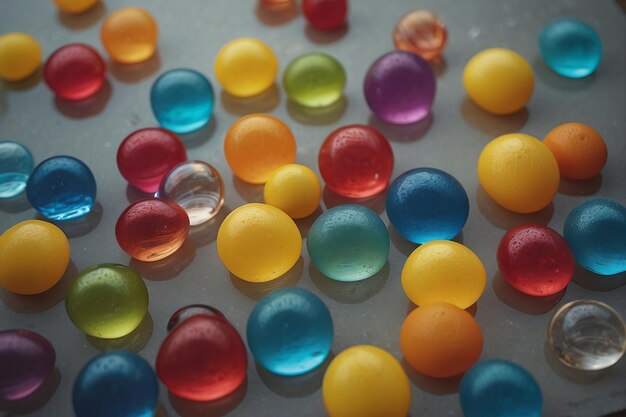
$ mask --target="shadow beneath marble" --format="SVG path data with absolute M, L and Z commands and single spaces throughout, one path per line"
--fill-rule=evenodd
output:
M 99 115 L 107 105 L 110 99 L 112 92 L 112 87 L 108 80 L 105 81 L 101 88 L 93 95 L 80 100 L 70 100 L 62 98 L 58 96 L 54 96 L 54 104 L 57 110 L 63 115 L 71 119 L 83 119 Z
M 415 123 L 404 125 L 396 125 L 385 122 L 374 115 L 370 115 L 368 122 L 369 126 L 378 130 L 389 140 L 394 142 L 405 143 L 413 142 L 419 140 L 428 132 L 432 125 L 434 120 L 432 113 L 429 113 L 425 118 Z
M 0 199 L 0 211 L 11 213 L 19 213 L 28 210 L 31 206 L 28 200 L 27 195 L 25 189 L 15 197 L 9 198 Z
M 487 219 L 491 224 L 500 229 L 505 230 L 509 230 L 510 228 L 524 224 L 536 224 L 547 225 L 550 221 L 554 213 L 554 205 L 552 202 L 546 207 L 534 213 L 524 214 L 516 213 L 508 210 L 498 204 L 486 194 L 483 188 L 479 185 L 476 191 L 476 200 L 478 208 L 483 217 Z
M 176 412 L 182 417 L 221 417 L 226 415 L 233 411 L 241 402 L 244 398 L 247 392 L 248 382 L 247 377 L 238 388 L 226 396 L 212 401 L 194 401 L 185 399 L 177 396 L 171 392 L 167 392 L 170 403 Z
M 315 266 L 312 261 L 309 265 L 309 276 L 318 289 L 334 300 L 344 304 L 356 304 L 361 303 L 371 298 L 382 290 L 389 277 L 390 267 L 388 261 L 380 271 L 371 277 L 360 281 L 344 282 L 325 277 Z
M 43 65 L 40 65 L 32 74 L 23 80 L 15 81 L 2 80 L 1 82 L 6 90 L 11 91 L 25 91 L 29 90 L 38 85 L 43 78 Z
M 612 368 L 610 367 L 606 369 L 595 371 L 587 371 L 577 370 L 566 365 L 558 359 L 549 347 L 547 340 L 544 340 L 543 346 L 544 356 L 546 362 L 552 371 L 561 377 L 577 384 L 586 385 L 591 385 L 606 377 L 610 373 Z
M 208 141 L 214 134 L 217 128 L 217 118 L 214 113 L 208 123 L 199 129 L 195 131 L 179 135 L 187 149 L 199 147 Z
M 257 6 L 255 12 L 257 19 L 263 24 L 267 26 L 277 26 L 285 24 L 294 19 L 298 14 L 298 9 L 294 1 L 274 2 L 261 0 Z
M 190 227 L 187 240 L 189 241 L 197 248 L 212 244 L 216 240 L 218 231 L 223 221 L 232 211 L 229 207 L 222 205 L 219 212 L 211 219 L 201 224 Z
M 268 113 L 275 109 L 280 104 L 280 90 L 277 84 L 273 83 L 269 89 L 253 97 L 243 98 L 235 97 L 229 94 L 224 90 L 221 91 L 220 98 L 221 104 L 226 111 L 234 115 L 242 116 L 254 113 Z
M 77 218 L 60 221 L 55 221 L 45 218 L 39 213 L 37 213 L 36 218 L 40 220 L 53 223 L 63 231 L 68 238 L 73 238 L 83 236 L 89 233 L 95 229 L 101 221 L 103 214 L 103 207 L 97 200 L 90 212 L 83 216 Z
M 136 353 L 145 348 L 153 333 L 153 329 L 154 325 L 149 310 L 137 328 L 127 335 L 116 339 L 105 339 L 87 335 L 85 336 L 89 344 L 90 344 L 98 350 L 102 352 L 112 350 L 128 350 Z
M 170 417 L 168 412 L 164 404 L 160 401 L 159 401 L 154 411 L 153 417 Z
M 411 382 L 420 389 L 435 395 L 447 395 L 457 393 L 459 389 L 460 384 L 463 374 L 446 378 L 436 378 L 427 376 L 418 372 L 410 366 L 403 357 L 401 364 Z
M 294 223 L 295 222 L 300 232 L 303 239 L 307 237 L 309 229 L 318 217 L 323 213 L 323 209 L 319 205 L 314 212 L 308 216 L 300 219 L 294 219 Z
M 349 30 L 349 26 L 347 22 L 337 29 L 326 31 L 316 29 L 307 23 L 305 30 L 305 34 L 309 41 L 314 43 L 323 45 L 326 44 L 334 43 L 340 40 L 345 37 Z
M 600 190 L 602 183 L 602 175 L 598 174 L 592 178 L 584 180 L 575 180 L 561 177 L 559 185 L 558 192 L 560 194 L 572 196 L 588 196 L 595 195 Z
M 574 92 L 586 89 L 592 86 L 596 80 L 595 72 L 586 77 L 580 78 L 571 78 L 560 75 L 549 68 L 540 56 L 537 56 L 532 64 L 533 70 L 538 80 L 542 83 L 558 90 L 565 91 L 570 91 Z
M 429 61 L 429 63 L 434 72 L 436 77 L 440 78 L 444 76 L 447 70 L 447 62 L 445 58 L 446 57 L 440 56 L 439 57 L 433 60 Z
M 126 187 L 126 195 L 127 201 L 131 204 L 144 199 L 154 197 L 154 193 L 150 193 L 142 191 L 128 183 Z
M 557 293 L 549 296 L 542 297 L 530 296 L 518 291 L 508 283 L 498 270 L 492 278 L 492 288 L 495 294 L 503 303 L 516 310 L 529 315 L 543 315 L 552 311 L 559 303 L 563 299 L 568 287 Z
M 72 14 L 66 13 L 60 10 L 57 10 L 57 20 L 65 27 L 71 30 L 78 31 L 87 29 L 95 25 L 107 12 L 106 6 L 104 2 L 97 2 L 94 6 L 82 13 L 78 14 Z
M 258 374 L 262 382 L 272 391 L 282 397 L 291 398 L 306 397 L 311 395 L 320 389 L 325 371 L 332 360 L 336 355 L 331 351 L 325 361 L 316 368 L 306 374 L 294 376 L 285 376 L 272 373 L 263 367 L 257 362 L 254 363 Z
M 57 391 L 61 381 L 61 374 L 58 368 L 56 366 L 40 387 L 39 387 L 30 395 L 20 400 L 12 401 L 0 400 L 0 411 L 6 413 L 4 417 L 10 417 L 22 415 L 32 415 L 46 405 L 56 392 Z
M 386 197 L 387 189 L 384 190 L 370 197 L 362 198 L 349 198 L 337 194 L 328 187 L 324 186 L 322 199 L 327 209 L 347 204 L 354 204 L 363 206 L 368 208 L 380 215 L 380 214 L 384 212 L 386 207 Z
M 465 309 L 466 313 L 467 312 L 474 317 L 476 316 L 478 309 L 478 305 L 476 301 L 475 303 Z M 407 316 L 411 313 L 416 309 L 419 307 L 411 301 L 409 301 L 407 306 L 406 315 Z
M 195 257 L 196 251 L 196 246 L 187 239 L 177 251 L 165 258 L 152 262 L 146 262 L 131 258 L 129 267 L 136 271 L 142 277 L 151 281 L 165 281 L 177 277 L 191 264 Z
M 257 283 L 246 281 L 230 273 L 230 279 L 235 288 L 244 295 L 254 300 L 259 300 L 276 290 L 283 288 L 292 287 L 296 286 L 303 272 L 303 259 L 301 256 L 291 269 L 281 276 L 273 280 L 261 283 Z
M 574 274 L 572 278 L 572 282 L 579 286 L 588 290 L 599 292 L 607 292 L 618 288 L 626 284 L 626 272 L 620 273 L 613 275 L 603 275 L 597 274 L 584 268 L 578 264 L 576 264 Z
M 412 252 L 420 246 L 419 245 L 408 240 L 401 236 L 395 227 L 390 223 L 389 223 L 387 228 L 392 245 L 399 251 L 403 254 L 408 257 Z
M 248 203 L 264 203 L 264 198 L 263 194 L 264 186 L 263 184 L 253 184 L 245 182 L 233 174 L 232 177 L 232 182 L 236 192 Z
M 498 115 L 490 113 L 477 106 L 467 95 L 462 101 L 460 111 L 466 124 L 486 135 L 484 146 L 491 140 L 504 134 L 519 132 L 525 125 L 528 119 L 529 115 L 527 108 L 524 108 L 519 111 L 509 115 Z
M 161 60 L 158 50 L 154 55 L 145 61 L 133 64 L 125 64 L 119 63 L 111 59 L 108 62 L 108 68 L 113 77 L 122 83 L 131 84 L 137 83 L 151 77 L 153 75 L 161 68 Z
M 333 124 L 341 120 L 346 111 L 348 105 L 348 101 L 346 97 L 342 95 L 337 101 L 327 106 L 315 108 L 303 106 L 291 100 L 287 100 L 287 113 L 297 122 L 307 125 L 317 126 Z

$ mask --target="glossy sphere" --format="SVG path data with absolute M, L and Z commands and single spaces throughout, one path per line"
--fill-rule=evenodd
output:
M 426 118 L 430 114 L 436 90 L 436 82 L 434 73 L 427 61 L 412 53 L 401 51 L 394 51 L 384 55 L 372 64 L 365 77 L 364 84 L 364 92 L 367 103 L 374 114 L 384 121 L 393 124 L 411 124 Z
M 296 156 L 296 143 L 292 133 L 288 126 L 278 118 L 267 114 L 251 114 L 238 119 L 228 130 L 224 144 L 224 149 L 226 160 L 236 176 L 247 183 L 260 184 L 265 183 L 275 169 L 281 166 L 295 162 Z
M 295 58 L 287 67 L 283 76 L 283 85 L 289 98 L 298 104 L 307 107 L 322 107 L 330 105 L 341 98 L 346 80 L 345 71 L 341 63 L 331 56 L 323 53 L 309 53 Z
M 26 189 L 27 182 L 34 166 L 34 160 L 32 155 L 28 148 L 19 143 L 11 141 L 0 141 L 0 199 L 16 197 Z
M 121 248 L 130 256 L 141 261 L 150 262 L 162 259 L 172 254 L 181 247 L 187 236 L 189 229 L 189 219 L 184 209 L 174 202 L 155 198 L 148 198 L 133 203 L 124 210 L 117 221 L 115 231 L 117 241 Z
M 407 362 L 418 372 L 431 377 L 444 378 L 461 374 L 471 367 L 478 359 L 482 350 L 483 342 L 482 332 L 475 320 L 468 312 L 448 303 L 437 303 L 419 307 L 410 313 L 404 321 L 401 330 L 400 341 L 401 349 Z
M 405 15 L 396 25 L 393 35 L 394 44 L 397 49 L 417 54 L 427 60 L 433 60 L 439 57 L 446 45 L 447 41 L 447 29 L 442 19 L 431 11 L 422 9 L 413 11 Z
M 478 176 L 481 187 L 496 202 L 508 210 L 518 213 L 531 213 L 541 210 L 550 204 L 558 189 L 560 178 L 557 161 L 546 145 L 535 137 L 519 133 L 514 133 L 501 136 L 492 140 L 481 152 L 478 162 Z
M 604 199 L 591 199 L 580 204 L 571 211 L 566 218 L 564 228 L 564 237 L 570 246 L 577 263 L 589 270 L 602 275 L 612 275 L 626 271 L 626 207 L 612 200 Z
M 217 237 L 217 246 L 218 254 L 224 265 L 231 273 L 244 280 L 252 282 L 264 282 L 272 280 L 286 273 L 297 261 L 301 255 L 302 239 L 299 229 L 291 218 L 285 213 L 279 209 L 265 204 L 252 203 L 241 206 L 230 213 L 222 223 L 219 229 Z
M 159 188 L 158 196 L 173 201 L 182 207 L 187 213 L 191 226 L 202 224 L 217 215 L 223 204 L 224 198 L 224 186 L 221 175 L 213 166 L 201 161 L 185 161 L 175 166 L 163 178 Z
M 176 312 L 170 321 L 178 322 L 171 330 L 161 346 L 156 359 L 156 368 L 158 376 L 172 394 L 193 401 L 206 401 L 218 399 L 231 393 L 245 380 L 247 365 L 246 348 L 238 332 L 225 318 L 220 312 L 207 306 L 203 309 L 198 306 L 188 306 Z
M 463 83 L 468 96 L 480 107 L 488 112 L 500 115 L 510 114 L 521 110 L 531 98 L 534 88 L 534 76 L 531 66 L 522 56 L 511 50 L 502 48 L 492 48 L 481 51 L 469 60 L 463 71 Z
M 302 10 L 309 24 L 316 29 L 321 30 L 333 30 L 338 28 L 345 24 L 348 8 L 348 0 L 302 0 Z
M 34 73 L 40 66 L 42 55 L 42 49 L 37 39 L 25 33 L 14 32 L 4 34 L 0 36 L 0 77 L 8 81 L 17 81 L 25 79 Z
M 324 376 L 322 387 L 323 400 L 329 417 L 378 417 L 382 416 L 391 417 L 406 417 L 410 403 L 410 387 L 408 379 L 400 363 L 391 355 L 378 347 L 367 345 L 357 345 L 343 351 L 334 358 L 328 367 Z
M 43 384 L 53 370 L 56 358 L 54 347 L 46 338 L 37 333 L 23 329 L 17 330 L 6 330 L 0 331 L 0 369 L 2 369 L 2 376 L 0 380 L 0 401 L 15 401 L 27 397 Z
M 375 195 L 387 188 L 393 168 L 394 158 L 392 149 L 386 138 L 377 130 L 367 126 L 359 125 L 349 125 L 335 130 L 329 135 L 321 146 L 318 158 L 320 172 L 328 188 L 339 195 L 351 198 L 361 198 Z
M 71 14 L 76 14 L 83 13 L 97 4 L 99 0 L 54 0 L 54 2 L 63 12 Z
M 109 339 L 122 337 L 130 333 L 137 328 L 145 316 L 148 308 L 148 294 L 146 286 L 139 275 L 133 270 L 126 266 L 114 264 L 100 264 L 89 267 L 76 276 L 69 287 L 66 297 L 66 307 L 69 318 L 82 331 L 87 334 L 98 338 Z
M 512 362 L 501 360 L 485 360 L 475 365 L 463 376 L 460 387 L 460 399 L 463 412 L 466 417 L 498 417 L 502 416 L 521 417 L 541 417 L 543 402 L 541 391 L 535 379 L 525 370 Z
M 322 193 L 321 186 L 316 174 L 310 169 L 304 165 L 292 164 L 287 164 L 276 169 L 271 175 L 265 184 L 264 191 L 264 197 L 265 203 L 271 205 L 280 209 L 294 219 L 304 218 L 315 212 L 319 205 Z
M 88 45 L 75 43 L 64 46 L 56 50 L 47 60 L 44 69 L 44 79 L 49 88 L 59 97 L 70 100 L 80 100 L 93 95 L 101 88 L 105 81 L 106 65 L 97 51 Z
M 322 364 L 328 355 L 333 341 L 333 325 L 329 310 L 320 298 L 308 291 L 298 288 L 284 288 L 273 292 L 258 302 L 250 314 L 247 325 L 247 339 L 249 347 L 256 360 L 266 369 L 276 374 L 289 376 L 307 373 Z
M 130 351 L 114 351 L 99 354 L 87 363 L 76 378 L 73 390 L 73 405 L 77 417 L 148 417 L 152 416 L 157 405 L 158 397 L 158 383 L 154 371 L 145 359 Z
M 432 168 L 417 168 L 406 172 L 396 179 L 391 185 L 387 194 L 386 203 L 387 213 L 390 221 L 397 231 L 406 239 L 412 242 L 420 244 L 433 240 L 444 240 L 454 238 L 462 229 L 469 215 L 469 200 L 463 187 L 454 177 L 443 171 Z
M 187 154 L 183 143 L 177 135 L 167 130 L 158 128 L 144 128 L 132 133 L 122 141 L 118 148 L 117 155 L 117 166 L 123 177 L 132 185 L 143 192 L 152 193 L 157 191 L 164 176 L 176 165 L 187 160 Z
M 604 166 L 607 160 L 607 148 L 603 139 L 597 131 L 589 126 L 579 123 L 566 123 L 556 127 L 549 132 L 544 139 L 544 143 L 550 150 L 556 158 L 561 176 L 573 179 L 588 179 L 593 177 L 600 173 Z
M 56 156 L 45 160 L 38 165 L 29 177 L 27 185 L 27 196 L 31 205 L 46 218 L 58 221 L 67 220 L 84 216 L 91 211 L 96 199 L 96 181 L 91 171 L 82 161 L 70 156 Z
M 220 49 L 215 60 L 214 69 L 217 79 L 227 93 L 232 96 L 244 98 L 257 95 L 269 89 L 274 82 L 279 68 L 279 63 L 272 49 L 266 44 L 256 38 L 241 38 L 229 42 Z
M 113 60 L 123 64 L 132 64 L 141 62 L 146 60 L 153 56 L 156 50 L 158 37 L 158 26 L 152 15 L 142 8 L 136 7 L 125 7 L 117 10 L 107 17 L 102 26 L 100 32 L 100 38 L 106 50 L 111 56 Z
M 609 306 L 601 302 L 592 300 L 577 300 L 565 304 L 554 313 L 549 325 L 547 339 L 548 345 L 559 360 L 569 367 L 579 370 L 590 371 L 605 369 L 618 362 L 626 351 L 626 326 L 619 313 Z

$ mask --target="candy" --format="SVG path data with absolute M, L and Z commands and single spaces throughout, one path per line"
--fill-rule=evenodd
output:
M 19 81 L 24 79 L 36 72 L 41 63 L 42 53 L 42 49 L 37 39 L 28 34 L 17 32 L 13 32 L 4 34 L 0 36 L 0 77 L 8 81 Z
M 302 0 L 302 10 L 305 17 L 311 26 L 317 29 L 326 31 L 336 29 L 340 27 L 345 23 L 348 10 L 348 0 Z
M 346 75 L 343 66 L 332 56 L 322 53 L 309 53 L 295 58 L 287 67 L 283 76 L 283 85 L 289 98 L 298 104 L 307 107 L 321 107 L 328 106 L 340 99 L 343 92 L 346 80 Z
M 76 43 L 63 46 L 55 51 L 47 60 L 44 69 L 44 79 L 49 88 L 59 97 L 70 100 L 79 100 L 94 95 L 103 85 L 105 81 L 106 65 L 97 51 L 90 46 L 83 44 Z
M 146 60 L 153 56 L 156 50 L 158 35 L 158 26 L 155 20 L 150 13 L 143 9 L 138 7 L 125 7 L 117 10 L 108 16 L 102 25 L 100 32 L 100 38 L 105 48 L 114 61 L 124 64 L 132 64 L 141 62 Z
M 417 54 L 427 60 L 434 60 L 439 57 L 446 45 L 447 41 L 447 29 L 442 19 L 434 13 L 428 10 L 420 9 L 408 13 L 396 24 L 393 35 L 394 44 L 397 49 Z
M 264 187 L 264 197 L 265 203 L 271 205 L 280 209 L 294 219 L 305 218 L 317 210 L 321 199 L 321 186 L 319 180 L 314 172 L 306 166 L 295 164 L 288 164 L 280 167 L 275 170 L 268 179 Z
M 11 141 L 0 141 L 0 199 L 16 197 L 26 189 L 27 182 L 30 175 L 33 170 L 34 164 L 33 156 L 27 147 L 19 143 Z

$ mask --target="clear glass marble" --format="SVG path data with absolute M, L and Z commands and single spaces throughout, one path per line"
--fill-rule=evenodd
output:
M 24 145 L 11 141 L 0 141 L 0 199 L 15 197 L 25 190 L 29 176 L 33 170 L 34 162 L 32 154 Z

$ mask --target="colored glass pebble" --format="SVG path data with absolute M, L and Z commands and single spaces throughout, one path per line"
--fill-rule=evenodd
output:
M 275 170 L 268 179 L 264 187 L 264 202 L 280 209 L 293 218 L 296 219 L 307 217 L 318 209 L 322 193 L 321 186 L 316 174 L 309 168 L 303 165 L 293 164 L 288 164 L 280 167 Z
M 140 276 L 132 269 L 123 265 L 111 264 L 98 264 L 85 269 L 76 276 L 69 287 L 66 297 L 66 307 L 69 318 L 80 330 L 89 335 L 99 338 L 110 339 L 122 337 L 130 333 L 137 328 L 147 313 L 148 305 L 148 291 Z
M 330 105 L 341 98 L 345 86 L 346 78 L 345 71 L 341 63 L 331 56 L 323 53 L 309 53 L 295 58 L 287 67 L 283 76 L 283 85 L 289 98 L 298 104 L 307 107 L 322 107 Z
M 144 192 L 153 193 L 157 191 L 162 180 L 169 171 L 178 164 L 188 159 L 184 144 L 176 134 L 165 129 L 157 128 L 145 128 L 133 132 L 122 141 L 118 148 L 117 155 L 117 165 L 121 174 L 131 185 Z
M 154 371 L 145 359 L 132 352 L 113 350 L 97 355 L 84 366 L 74 382 L 73 395 L 73 404 L 76 417 L 148 417 L 153 415 L 158 402 L 158 383 Z
M 412 242 L 420 244 L 433 240 L 445 240 L 454 238 L 462 229 L 469 215 L 469 200 L 463 187 L 456 179 L 446 172 L 433 168 L 416 168 L 406 172 L 393 181 L 388 191 L 386 201 L 387 213 L 390 221 L 397 231 L 406 239 Z
M 601 302 L 592 300 L 577 300 L 565 304 L 555 312 L 549 324 L 547 337 L 548 345 L 559 360 L 569 367 L 579 370 L 591 371 L 605 369 L 618 362 L 626 351 L 626 326 L 619 313 L 609 306 Z
M 63 12 L 71 14 L 79 14 L 84 12 L 95 6 L 98 2 L 98 0 L 54 0 L 54 2 Z
M 328 188 L 339 195 L 351 198 L 360 198 L 372 196 L 387 188 L 393 169 L 394 157 L 392 149 L 387 139 L 377 130 L 367 126 L 359 125 L 350 125 L 334 130 L 326 139 L 320 149 L 318 159 L 320 173 Z
M 49 88 L 59 97 L 70 100 L 79 100 L 94 95 L 103 85 L 105 81 L 106 65 L 97 51 L 90 46 L 83 44 L 76 43 L 63 46 L 55 51 L 47 60 L 44 69 L 44 79 Z
M 26 189 L 27 182 L 30 175 L 33 170 L 34 164 L 33 156 L 27 147 L 19 143 L 11 141 L 0 141 L 0 199 L 16 197 Z
M 40 67 L 42 55 L 42 49 L 37 39 L 25 33 L 15 32 L 4 34 L 0 36 L 0 77 L 8 81 L 20 81 L 32 75 Z
M 626 271 L 626 207 L 612 200 L 606 199 L 592 199 L 584 202 L 575 207 L 566 217 L 564 228 L 564 237 L 570 246 L 577 263 L 590 271 L 603 275 L 612 275 Z
M 427 61 L 412 53 L 401 51 L 394 51 L 386 54 L 381 57 L 371 65 L 365 77 L 364 84 L 364 92 L 366 100 L 373 113 L 383 121 L 393 124 L 410 124 L 425 119 L 430 114 L 436 91 L 436 82 L 434 73 Z
M 157 48 L 158 34 L 158 26 L 152 15 L 144 9 L 139 7 L 125 7 L 117 10 L 108 16 L 102 25 L 100 32 L 100 37 L 104 47 L 107 51 L 113 60 L 123 64 L 132 64 L 145 61 L 153 56 Z
M 509 416 L 540 417 L 542 413 L 543 401 L 540 388 L 531 374 L 521 367 L 509 361 L 495 359 L 481 361 L 470 369 L 462 378 L 460 388 L 460 399 L 463 412 L 466 417 L 492 417 Z
M 542 57 L 547 66 L 560 75 L 571 78 L 580 78 L 588 76 L 595 71 L 599 64 L 602 56 L 602 42 L 596 30 L 586 23 L 575 19 L 567 18 L 561 18 L 550 23 L 543 29 L 539 36 L 539 49 Z
M 417 54 L 427 60 L 433 60 L 439 57 L 446 45 L 447 41 L 447 29 L 442 19 L 430 10 L 419 9 L 408 13 L 396 24 L 393 36 L 394 45 L 397 49 Z
M 151 107 L 156 118 L 161 126 L 176 133 L 188 133 L 200 129 L 208 123 L 212 115 L 215 98 L 213 88 L 209 80 L 199 72 L 189 69 L 172 69 L 159 76 L 152 86 L 150 96 Z
M 217 237 L 217 246 L 218 254 L 225 267 L 233 274 L 244 280 L 252 282 L 264 282 L 272 280 L 286 273 L 297 261 L 301 255 L 302 239 L 299 229 L 291 218 L 281 210 L 270 205 L 255 203 L 250 203 L 242 206 L 232 211 L 221 224 Z
M 246 348 L 237 330 L 219 311 L 208 306 L 190 305 L 176 311 L 170 320 L 169 333 L 161 346 L 156 359 L 156 368 L 158 376 L 172 394 L 193 401 L 207 401 L 219 399 L 231 393 L 241 385 L 246 376 L 247 365 Z
M 275 291 L 258 302 L 250 314 L 247 325 L 247 337 L 248 345 L 255 358 L 264 368 L 276 374 L 289 376 L 307 373 L 322 364 L 328 355 L 333 341 L 333 325 L 329 310 L 320 298 L 308 291 L 298 288 L 287 288 Z
M 406 417 L 410 406 L 410 388 L 409 381 L 401 365 L 394 357 L 384 350 L 374 346 L 366 345 L 357 345 L 349 348 L 341 352 L 332 360 L 325 373 L 322 385 L 322 391 L 325 407 L 330 417 L 350 417 L 354 416 L 365 417 Z
M 535 137 L 519 133 L 513 133 L 497 137 L 487 144 L 481 153 L 478 162 L 478 176 L 481 187 L 498 204 L 511 211 L 518 213 L 531 213 L 541 210 L 550 204 L 558 189 L 560 178 L 559 169 L 556 159 L 548 147 Z
M 0 379 L 0 401 L 15 401 L 29 396 L 41 386 L 53 370 L 56 356 L 54 348 L 46 338 L 35 332 L 23 329 L 7 330 L 0 331 L 0 368 L 2 372 Z
M 348 0 L 302 0 L 302 11 L 309 24 L 316 29 L 325 31 L 337 29 L 345 24 L 348 11 Z
M 163 178 L 159 188 L 158 196 L 175 202 L 185 210 L 189 218 L 190 226 L 202 224 L 216 216 L 222 207 L 224 200 L 224 186 L 222 178 L 218 171 L 211 165 L 201 161 L 183 161 L 170 170 Z

